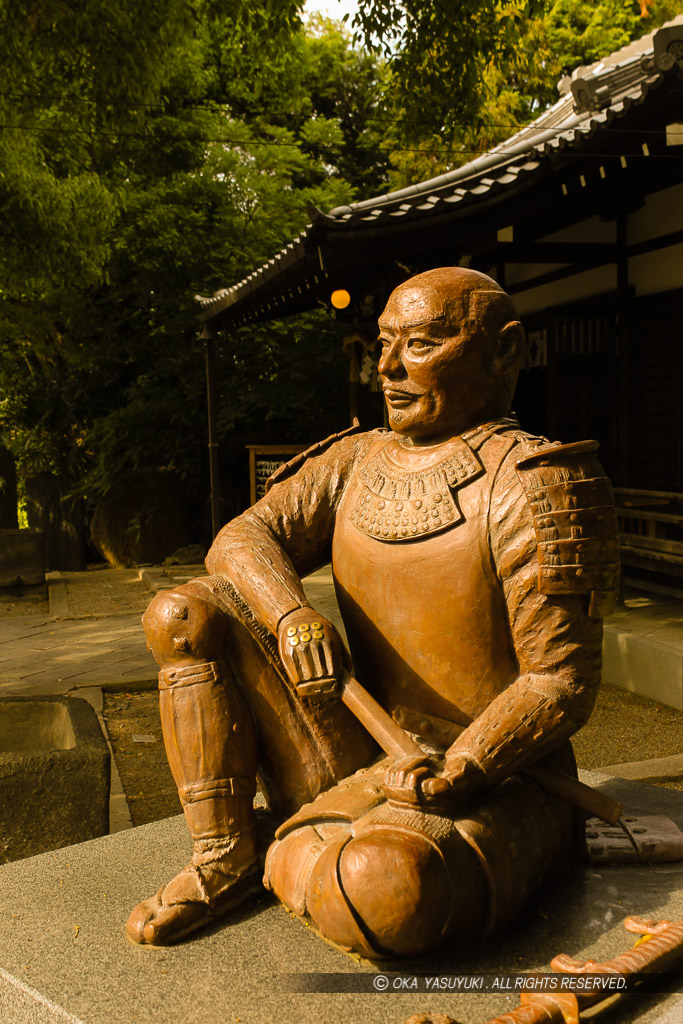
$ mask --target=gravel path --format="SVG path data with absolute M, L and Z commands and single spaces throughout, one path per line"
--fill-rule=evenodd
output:
M 683 713 L 667 706 L 627 692 L 616 687 L 602 684 L 595 707 L 587 725 L 572 738 L 578 766 L 585 769 L 598 769 L 603 766 L 625 762 L 647 760 L 681 753 L 683 749 Z M 683 789 L 683 780 L 673 779 L 656 783 L 675 789 Z

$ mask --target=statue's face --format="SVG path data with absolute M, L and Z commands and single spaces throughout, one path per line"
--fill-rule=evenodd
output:
M 379 322 L 382 351 L 379 366 L 391 430 L 421 442 L 437 441 L 458 434 L 482 421 L 481 415 L 488 402 L 491 377 L 491 362 L 488 346 L 480 331 L 474 333 L 468 323 L 457 323 L 445 314 L 443 301 L 435 290 L 425 285 L 413 286 L 408 283 L 393 292 Z

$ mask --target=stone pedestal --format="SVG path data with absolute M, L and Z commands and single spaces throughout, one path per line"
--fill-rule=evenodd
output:
M 126 937 L 124 927 L 130 908 L 178 870 L 189 858 L 189 839 L 181 816 L 0 867 L 0 1020 L 19 1024 L 294 1024 L 401 1024 L 416 1011 L 448 1014 L 464 1024 L 478 1024 L 518 1004 L 515 993 L 425 989 L 424 976 L 477 977 L 548 969 L 550 957 L 560 952 L 603 960 L 629 948 L 634 941 L 620 923 L 629 914 L 683 919 L 683 866 L 578 868 L 570 878 L 542 893 L 510 932 L 484 944 L 443 950 L 425 959 L 388 964 L 389 991 L 374 989 L 378 969 L 338 951 L 265 895 L 231 919 L 176 947 L 157 949 L 136 947 Z M 668 813 L 683 824 L 683 794 L 640 784 L 609 783 L 605 789 L 637 813 Z M 651 996 L 641 992 L 629 997 L 611 1019 L 617 1024 L 653 1024 L 680 1010 L 679 995 Z M 408 987 L 394 988 L 393 971 L 399 971 Z M 410 987 L 415 977 L 422 990 Z

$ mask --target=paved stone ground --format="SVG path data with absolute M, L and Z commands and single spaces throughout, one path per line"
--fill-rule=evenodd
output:
M 620 607 L 605 620 L 607 626 L 619 626 L 623 629 L 640 636 L 646 636 L 657 642 L 668 644 L 679 651 L 683 649 L 683 601 L 631 589 L 627 589 L 624 605 Z
M 128 604 L 138 605 L 135 611 L 102 614 L 104 587 L 112 587 L 110 580 L 117 571 L 109 570 L 84 573 L 50 574 L 49 583 L 51 615 L 4 617 L 0 622 L 0 693 L 35 696 L 73 693 L 82 688 L 135 689 L 145 685 L 154 685 L 157 673 L 156 663 L 148 651 L 139 615 L 156 590 L 165 589 L 205 572 L 202 565 L 167 568 L 156 566 L 139 570 L 140 588 L 144 595 L 143 601 L 128 598 Z M 99 615 L 83 614 L 84 602 L 79 590 L 79 582 L 89 586 L 100 583 L 97 606 Z M 118 608 L 122 603 L 120 587 L 112 596 L 111 606 Z M 129 586 L 130 570 L 120 570 L 117 575 Z
M 31 695 L 63 694 L 82 687 L 102 686 L 106 684 L 133 685 L 140 681 L 154 679 L 156 672 L 155 662 L 147 649 L 139 615 L 120 614 L 104 618 L 75 620 L 34 617 L 23 619 L 5 619 L 0 625 L 0 693 Z
M 139 613 L 72 617 L 64 579 L 57 574 L 49 581 L 51 607 L 59 610 L 60 615 L 42 616 L 5 617 L 0 622 L 0 693 L 35 696 L 64 694 L 95 686 L 111 689 L 137 688 L 141 685 L 155 683 L 157 671 L 154 660 L 147 649 Z M 148 596 L 205 573 L 203 566 L 183 566 L 168 568 L 155 566 L 142 568 L 139 574 L 148 591 Z M 310 577 L 306 585 L 311 600 L 343 629 L 334 597 L 330 568 L 326 567 Z M 78 576 L 94 575 L 70 573 L 67 578 L 76 586 Z

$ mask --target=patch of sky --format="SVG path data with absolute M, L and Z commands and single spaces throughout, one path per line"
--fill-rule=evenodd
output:
M 350 24 L 358 6 L 356 0 L 306 0 L 304 7 L 304 15 L 310 15 L 318 13 L 334 20 L 341 21 L 344 15 L 348 14 L 349 18 L 346 24 Z

